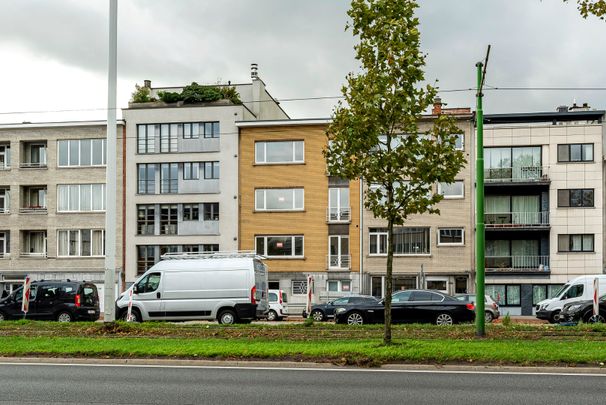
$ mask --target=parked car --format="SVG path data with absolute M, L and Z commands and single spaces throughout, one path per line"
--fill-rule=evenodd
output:
M 325 321 L 334 318 L 335 314 L 335 309 L 341 307 L 347 307 L 351 305 L 370 304 L 376 304 L 380 300 L 372 296 L 360 295 L 349 295 L 351 296 L 342 297 L 326 303 L 322 304 L 313 305 L 310 312 L 310 316 L 316 321 Z M 308 315 L 304 310 L 303 315 L 305 319 Z
M 564 305 L 559 318 L 559 323 L 577 323 L 581 321 L 587 323 L 606 322 L 606 295 L 602 295 L 599 300 L 599 313 L 596 315 L 593 314 L 593 300 L 578 301 Z
M 0 321 L 11 319 L 23 319 L 54 320 L 61 322 L 68 322 L 81 320 L 94 321 L 100 317 L 99 299 L 97 289 L 94 284 L 81 281 L 59 280 L 43 281 L 32 281 L 30 289 L 29 311 L 25 315 L 22 311 L 23 287 L 19 287 L 11 294 L 0 301 Z
M 267 315 L 267 321 L 280 321 L 288 316 L 287 301 L 287 297 L 285 292 L 281 290 L 269 290 L 268 296 L 269 298 L 269 311 Z
M 485 322 L 490 323 L 500 317 L 500 312 L 498 304 L 488 295 L 485 295 Z M 456 294 L 454 297 L 459 300 L 471 303 L 475 305 L 476 299 L 476 294 Z
M 606 290 L 606 275 L 596 275 L 592 276 L 581 276 L 574 279 L 565 284 L 556 295 L 555 297 L 541 301 L 536 305 L 535 312 L 537 318 L 547 320 L 551 323 L 556 323 L 560 321 L 559 317 L 564 305 L 575 302 L 582 301 L 586 301 L 591 299 L 593 294 L 593 283 L 596 278 L 599 280 L 599 287 L 601 291 Z
M 469 322 L 473 321 L 475 317 L 475 308 L 473 304 L 461 301 L 437 291 L 431 290 L 404 290 L 392 295 L 392 309 L 391 314 L 393 323 L 434 323 L 438 325 L 448 325 L 456 323 Z M 338 307 L 335 311 L 335 323 L 346 323 L 352 325 L 371 323 L 384 323 L 384 300 L 375 303 L 353 305 L 346 307 Z
M 129 300 L 129 291 L 133 291 L 133 299 L 131 315 L 134 321 L 161 320 L 218 320 L 220 324 L 246 323 L 265 317 L 269 310 L 268 293 L 268 269 L 259 257 L 253 254 L 243 254 L 235 252 L 217 252 L 215 253 L 179 253 L 163 255 L 161 260 L 140 276 L 130 288 L 120 296 L 116 303 L 117 318 L 126 320 Z

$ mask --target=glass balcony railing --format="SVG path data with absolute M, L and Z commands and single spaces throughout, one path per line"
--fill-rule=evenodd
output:
M 542 212 L 516 212 L 494 213 L 489 213 L 485 214 L 485 226 L 488 228 L 504 228 L 527 227 L 544 227 L 549 226 L 549 211 L 544 211 Z
M 485 183 L 504 183 L 527 182 L 540 182 L 549 181 L 548 171 L 548 167 L 534 166 L 521 166 L 517 167 L 487 168 L 484 171 L 484 177 Z

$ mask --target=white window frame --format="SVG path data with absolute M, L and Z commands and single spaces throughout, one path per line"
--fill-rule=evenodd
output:
M 63 139 L 57 141 L 57 167 L 61 168 L 80 167 L 106 167 L 107 158 L 106 154 L 107 148 L 106 143 L 106 139 L 100 138 L 85 138 L 81 139 Z M 91 164 L 85 165 L 81 165 L 81 141 L 90 141 L 90 152 Z M 94 140 L 100 140 L 102 147 L 101 151 L 102 163 L 100 164 L 93 164 L 94 144 Z M 78 142 L 78 164 L 74 165 L 70 164 L 71 158 L 71 142 Z M 67 147 L 67 165 L 62 165 L 60 158 L 60 146 L 59 146 L 61 142 L 66 142 L 68 146 Z
M 439 227 L 437 233 L 437 245 L 440 246 L 464 246 L 465 244 L 465 229 L 462 227 Z M 462 241 L 459 243 L 455 243 L 441 242 L 441 233 L 439 233 L 443 230 L 459 230 L 461 231 L 461 235 Z
M 276 164 L 301 164 L 305 162 L 305 144 L 303 140 L 283 140 L 281 141 L 259 141 L 255 142 L 255 164 L 269 164 L 267 165 Z M 271 143 L 291 143 L 292 153 L 292 160 L 288 161 L 275 161 L 267 162 L 267 144 Z M 296 143 L 302 143 L 302 159 L 297 161 L 296 154 Z M 263 161 L 257 161 L 258 150 L 259 146 L 263 148 Z
M 386 256 L 389 242 L 388 233 L 387 231 L 379 231 L 375 232 L 369 232 L 369 256 Z M 374 237 L 377 238 L 376 245 L 378 250 L 375 252 L 370 251 L 371 244 L 370 239 Z M 382 239 L 381 236 L 385 236 L 384 240 L 385 242 L 385 247 L 381 242 Z M 383 247 L 386 253 L 381 253 Z
M 272 188 L 264 189 L 258 188 L 260 189 L 255 189 L 255 211 L 304 211 L 304 205 L 305 197 L 303 188 Z M 292 199 L 293 203 L 291 208 L 287 208 L 281 209 L 277 208 L 267 209 L 267 191 L 276 191 L 278 190 L 287 191 L 291 191 L 292 195 Z M 298 190 L 300 190 L 302 194 L 301 206 L 297 207 L 296 195 Z M 262 194 L 262 201 L 259 200 L 259 194 Z M 262 203 L 262 207 L 259 209 L 259 203 Z
M 0 198 L 0 202 L 2 202 L 2 205 L 0 205 L 0 214 L 9 214 L 10 212 L 10 188 L 0 188 Z
M 105 198 L 106 194 L 106 187 L 105 183 L 90 183 L 86 184 L 57 184 L 57 212 L 63 213 L 96 212 L 105 212 L 106 208 L 105 204 L 106 204 Z M 81 189 L 83 186 L 90 187 L 91 203 L 91 210 L 81 210 Z M 78 186 L 78 210 L 69 210 L 69 202 L 71 198 L 70 191 L 72 186 Z M 93 185 L 101 185 L 101 209 L 94 209 L 93 190 Z M 61 197 L 60 187 L 67 187 L 68 190 L 67 195 L 67 204 L 68 210 L 62 210 L 60 209 L 62 201 L 58 201 Z
M 427 282 L 432 281 L 445 282 L 446 284 L 446 289 L 442 290 L 435 290 L 448 295 L 449 283 L 450 285 L 448 277 L 436 277 L 428 276 L 425 281 L 426 285 L 421 287 L 424 289 L 428 288 L 427 286 Z
M 257 241 L 260 237 L 264 239 L 264 251 L 260 254 L 268 258 L 275 259 L 301 259 L 305 257 L 305 243 L 303 235 L 260 235 L 254 237 L 254 245 L 256 250 L 257 245 Z M 291 251 L 291 255 L 284 255 L 272 256 L 267 254 L 268 250 L 268 238 L 291 238 L 291 244 L 292 248 Z M 296 238 L 301 238 L 302 251 L 300 255 L 295 255 L 296 243 Z
M 455 150 L 465 151 L 465 135 L 463 134 L 455 134 L 456 137 L 461 140 L 461 147 L 457 147 L 455 142 Z
M 351 291 L 352 285 L 351 280 L 327 280 L 326 285 L 326 289 L 327 293 L 351 293 Z M 330 290 L 329 285 L 332 283 L 337 283 L 337 289 L 336 291 L 332 290 Z M 349 289 L 345 290 L 343 290 L 343 284 L 345 283 L 349 284 Z
M 465 198 L 465 185 L 464 180 L 456 180 L 451 184 L 454 184 L 461 183 L 462 187 L 461 190 L 461 194 L 445 195 L 443 193 L 443 189 L 442 191 L 443 185 L 444 183 L 438 183 L 438 194 L 439 194 L 443 195 L 444 199 L 461 199 Z
M 106 257 L 103 253 L 105 250 L 105 230 L 101 228 L 89 228 L 85 229 L 57 229 L 57 257 L 65 258 L 82 257 L 88 258 L 91 257 L 93 258 L 98 257 Z M 91 244 L 90 249 L 91 254 L 83 256 L 82 253 L 82 231 L 90 231 L 91 238 L 90 243 Z M 101 250 L 102 254 L 98 255 L 93 255 L 93 233 L 96 231 L 101 231 Z M 77 231 L 77 254 L 71 255 L 69 251 L 69 232 Z M 61 239 L 60 234 L 63 232 L 67 232 L 68 236 L 67 242 L 68 244 L 67 249 L 69 254 L 65 255 L 61 255 L 60 242 Z

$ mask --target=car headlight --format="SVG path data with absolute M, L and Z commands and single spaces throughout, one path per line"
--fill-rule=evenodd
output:
M 345 308 L 338 308 L 335 310 L 335 314 L 340 314 L 346 312 L 347 309 Z
M 566 312 L 574 312 L 581 308 L 583 306 L 580 304 L 574 304 L 576 305 L 572 305 L 566 308 Z

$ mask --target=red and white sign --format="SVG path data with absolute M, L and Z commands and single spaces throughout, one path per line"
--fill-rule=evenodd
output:
M 130 288 L 129 291 L 129 299 L 127 313 L 127 322 L 131 322 L 132 320 L 132 310 L 133 292 L 133 288 Z
M 312 275 L 308 275 L 307 280 L 307 292 L 306 313 L 310 315 L 312 305 L 313 285 L 314 279 Z
M 24 283 L 23 289 L 22 306 L 22 312 L 27 313 L 29 309 L 30 294 L 31 286 L 31 281 L 29 277 L 30 276 L 26 276 Z
M 593 315 L 597 318 L 599 314 L 599 280 L 598 278 L 594 278 L 593 285 Z

